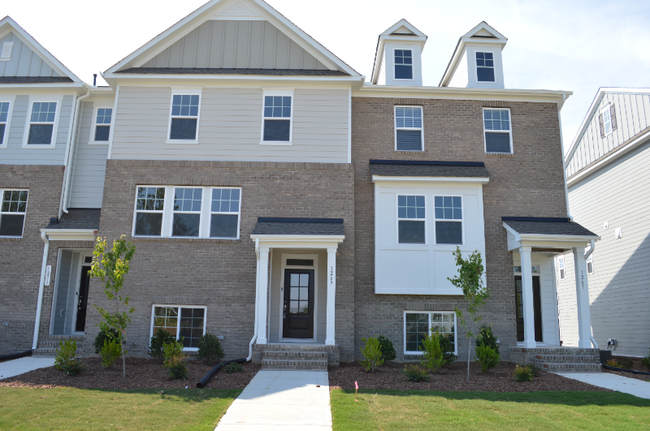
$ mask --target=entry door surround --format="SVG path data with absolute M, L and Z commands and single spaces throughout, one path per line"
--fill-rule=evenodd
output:
M 307 341 L 311 342 L 317 340 L 318 334 L 318 291 L 319 287 L 318 278 L 318 254 L 283 253 L 281 259 L 281 276 L 280 287 L 281 291 L 279 304 L 277 304 L 279 311 L 279 320 L 280 340 L 286 340 Z M 292 337 L 289 335 L 285 335 L 284 320 L 284 304 L 286 292 L 285 291 L 287 283 L 286 276 L 288 270 L 299 270 L 311 271 L 311 276 L 313 288 L 311 293 L 313 298 L 312 303 L 313 304 L 311 321 L 312 333 L 311 337 L 302 338 Z M 292 260 L 309 260 L 313 261 L 313 265 L 289 265 L 288 262 Z

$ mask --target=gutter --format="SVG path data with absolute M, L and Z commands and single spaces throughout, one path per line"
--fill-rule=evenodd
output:
M 257 266 L 256 276 L 255 295 L 254 328 L 254 333 L 252 338 L 249 344 L 249 354 L 245 361 L 251 361 L 253 353 L 252 352 L 253 344 L 257 339 L 258 335 L 257 331 L 258 325 L 258 316 L 259 294 L 259 288 L 258 290 L 259 282 L 260 261 L 259 252 L 259 238 L 255 238 L 255 250 Z
M 46 272 L 48 253 L 49 255 L 49 240 L 45 232 L 41 232 L 41 238 L 44 243 L 44 247 L 39 287 L 37 305 L 35 321 L 34 332 L 32 347 L 32 352 L 36 349 L 38 345 L 39 331 L 40 321 L 42 306 L 44 290 Z

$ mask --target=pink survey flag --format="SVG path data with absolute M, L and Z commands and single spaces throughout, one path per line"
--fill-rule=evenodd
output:
M 359 388 L 358 383 L 359 382 L 355 381 L 355 389 L 358 390 Z

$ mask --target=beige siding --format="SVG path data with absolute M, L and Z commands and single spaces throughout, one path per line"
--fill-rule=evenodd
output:
M 205 88 L 202 93 L 199 124 L 198 144 L 167 144 L 171 97 L 171 88 L 149 88 L 121 87 L 119 97 L 111 158 L 121 159 L 276 161 L 329 162 L 338 163 L 347 162 L 349 96 L 346 90 L 295 89 L 293 102 L 292 145 L 260 145 L 262 130 L 262 107 L 263 93 L 261 89 Z
M 270 23 L 265 21 L 254 21 L 210 20 L 200 26 L 143 65 L 143 67 L 172 68 L 229 68 L 327 70 L 325 66 Z
M 10 32 L 0 40 L 0 49 L 4 42 L 14 42 L 10 61 L 4 61 L 0 62 L 0 76 L 7 77 L 19 76 L 40 77 L 56 77 L 60 75 L 53 70 L 37 53 L 33 51 L 14 33 Z

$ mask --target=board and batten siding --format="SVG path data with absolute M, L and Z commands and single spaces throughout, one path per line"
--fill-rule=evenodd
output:
M 115 159 L 162 160 L 193 160 L 348 163 L 349 94 L 347 90 L 296 89 L 293 97 L 292 145 L 261 145 L 263 93 L 262 89 L 224 88 L 204 88 L 202 92 L 198 136 L 198 144 L 166 144 L 170 117 L 171 89 L 163 87 L 120 87 L 112 149 L 110 157 Z
M 11 122 L 9 126 L 9 134 L 6 148 L 0 150 L 0 159 L 3 164 L 30 165 L 63 165 L 64 161 L 74 101 L 74 96 L 66 95 L 62 97 L 55 121 L 59 124 L 56 130 L 55 148 L 26 148 L 22 147 L 26 124 L 29 120 L 27 116 L 32 102 L 41 100 L 39 96 L 17 95 L 13 104 Z
M 210 20 L 201 25 L 147 62 L 141 67 L 168 68 L 222 68 L 325 70 L 329 69 L 270 23 L 266 21 L 258 21 Z
M 650 209 L 650 177 L 647 170 L 650 165 L 650 141 L 625 156 L 569 188 L 569 197 L 572 215 L 584 226 L 602 238 L 597 242 L 593 254 L 594 273 L 588 275 L 593 333 L 601 348 L 606 348 L 608 338 L 614 338 L 619 342 L 615 354 L 635 356 L 646 356 L 650 347 L 648 332 L 650 325 L 650 282 L 647 275 L 650 264 Z M 561 285 L 573 278 L 573 256 L 569 254 L 566 258 L 567 264 L 567 277 Z M 614 236 L 617 228 L 622 228 L 622 237 L 618 239 Z
M 106 162 L 108 151 L 108 144 L 89 144 L 92 140 L 92 132 L 91 128 L 93 123 L 94 107 L 93 102 L 84 102 L 80 120 L 78 139 L 75 149 L 70 198 L 68 208 L 101 208 L 106 168 Z
M 14 33 L 10 32 L 0 40 L 0 48 L 6 42 L 13 42 L 11 57 L 10 61 L 0 61 L 0 76 L 5 77 L 25 76 L 32 77 L 56 77 L 61 76 L 48 65 L 37 53 L 32 50 Z
M 612 93 L 606 92 L 602 98 L 597 108 L 583 134 L 572 157 L 567 162 L 566 172 L 568 178 L 619 147 L 637 135 L 650 127 L 650 95 L 646 94 L 620 93 Z M 599 116 L 603 108 L 610 104 L 614 105 L 618 128 L 604 138 L 600 134 Z

